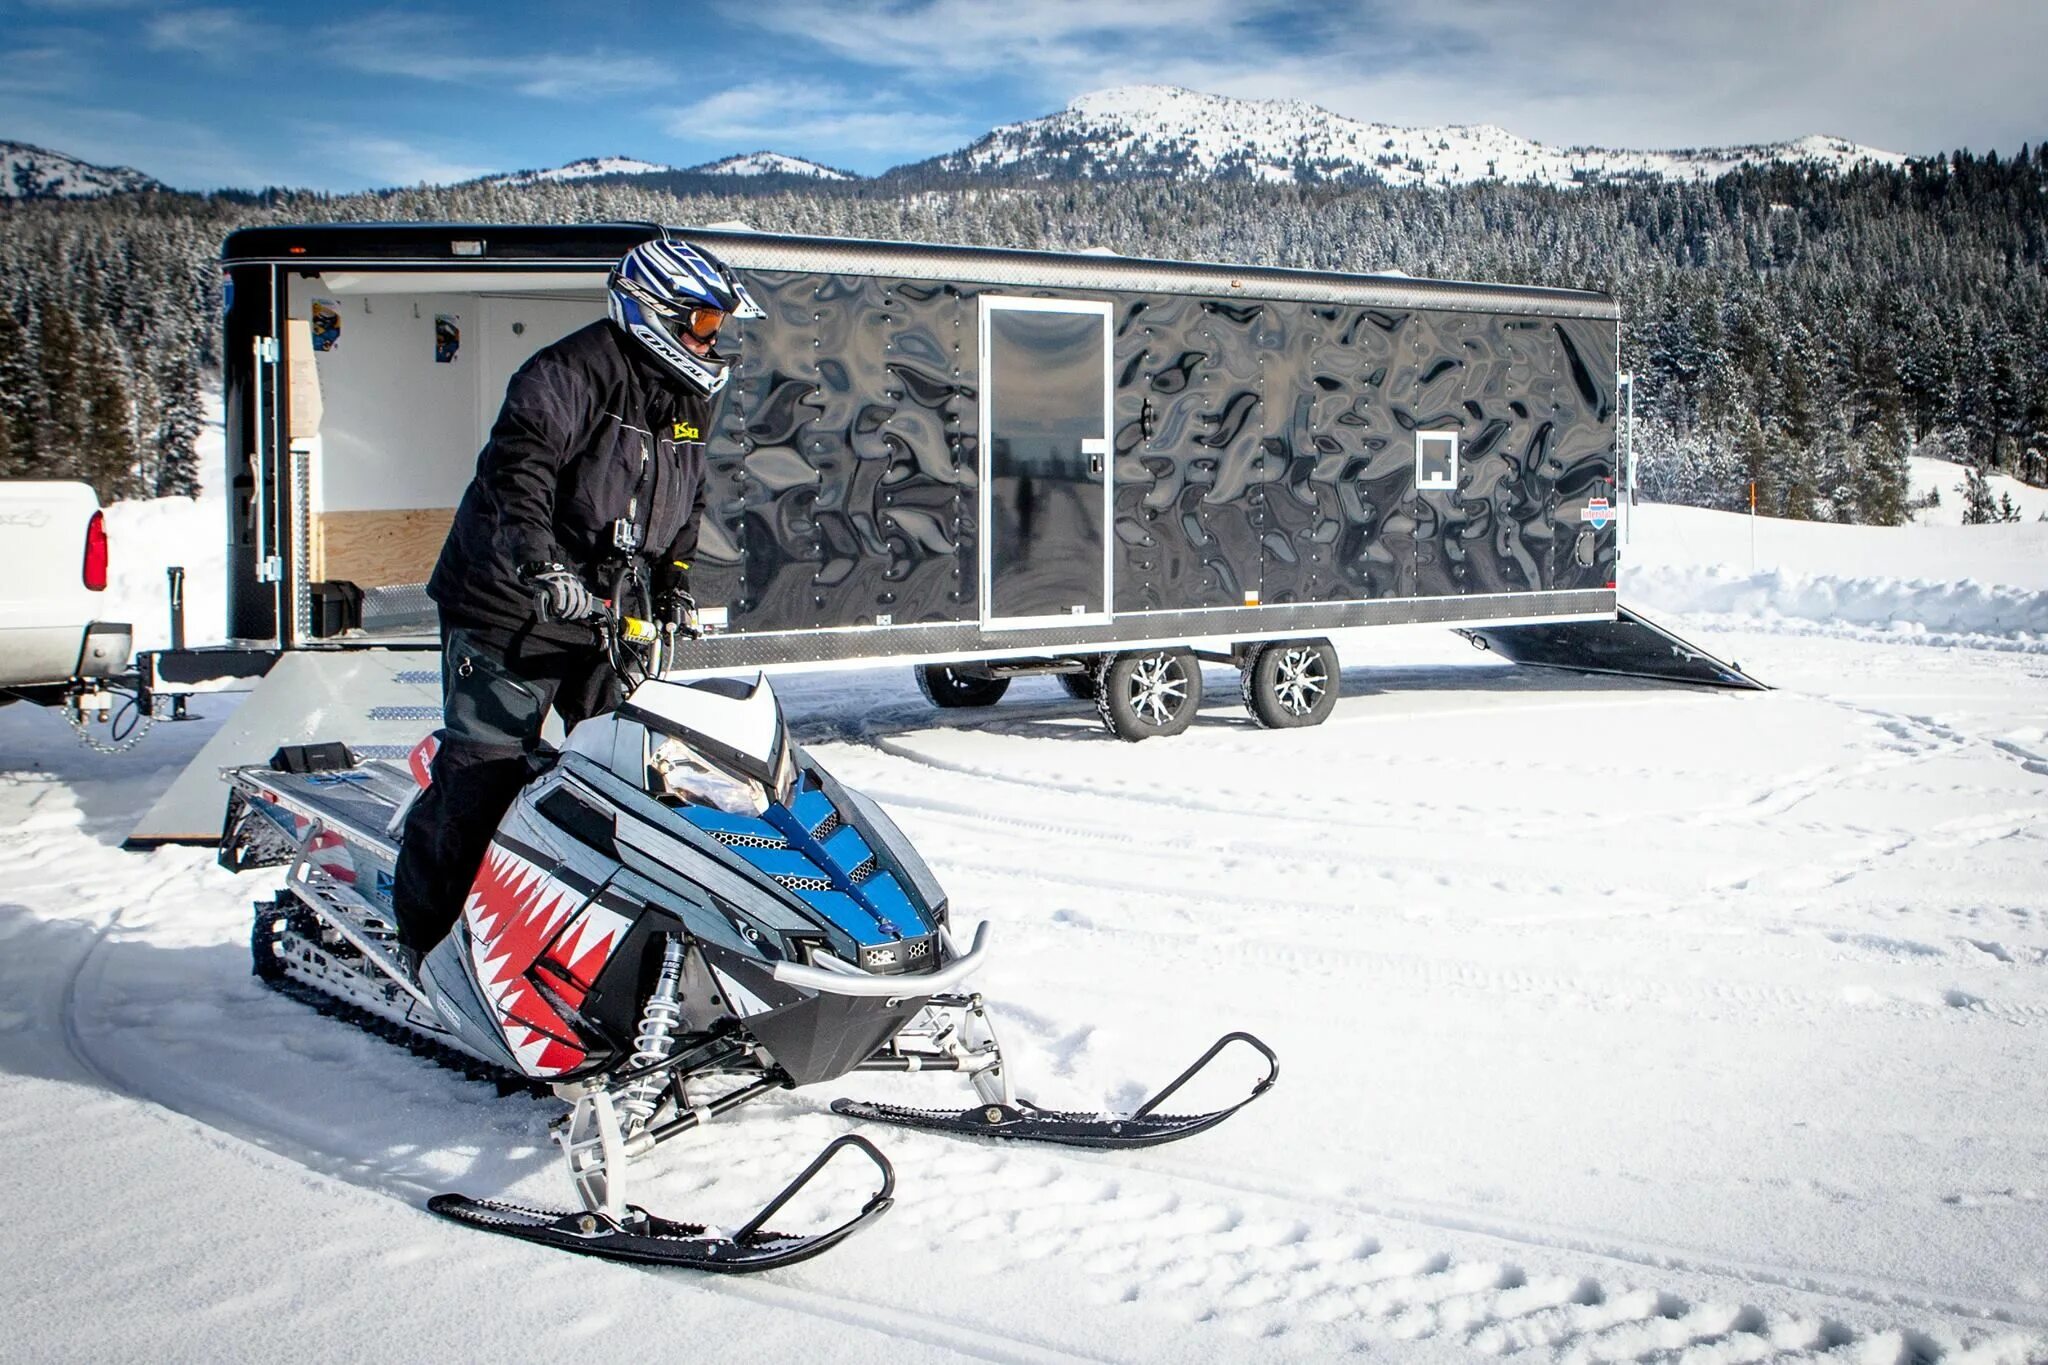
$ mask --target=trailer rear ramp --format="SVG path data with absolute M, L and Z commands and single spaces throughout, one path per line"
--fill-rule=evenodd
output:
M 1491 626 L 1460 631 L 1470 640 L 1516 664 L 1639 677 L 1699 685 L 1751 690 L 1769 690 L 1768 686 L 1742 671 L 1738 664 L 1722 660 L 1688 642 L 1626 606 L 1617 604 L 1615 620 Z

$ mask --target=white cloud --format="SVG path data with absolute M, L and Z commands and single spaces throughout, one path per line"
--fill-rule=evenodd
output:
M 203 8 L 163 12 L 151 18 L 146 28 L 148 43 L 157 50 L 189 52 L 220 64 L 256 53 L 293 54 L 308 61 L 325 61 L 362 74 L 491 88 L 538 98 L 575 99 L 633 91 L 656 91 L 674 76 L 670 67 L 642 55 L 603 51 L 500 53 L 488 52 L 471 25 L 446 16 L 396 11 L 375 12 L 323 27 L 307 37 L 238 9 Z
M 553 52 L 495 55 L 480 51 L 477 39 L 467 27 L 441 16 L 385 11 L 328 27 L 321 33 L 321 50 L 340 65 L 364 73 L 503 89 L 538 98 L 573 99 L 635 91 L 656 91 L 674 79 L 674 67 L 641 55 L 593 50 L 573 53 Z
M 367 134 L 328 125 L 306 125 L 305 155 L 309 163 L 322 165 L 330 171 L 329 178 L 350 184 L 377 187 L 396 187 L 460 182 L 489 174 L 494 168 L 464 160 L 448 152 L 399 138 Z M 334 170 L 348 173 L 333 175 Z
M 1258 21 L 1285 6 L 1282 0 L 1066 0 L 793 0 L 762 6 L 739 0 L 721 0 L 720 9 L 734 25 L 752 25 L 814 43 L 855 67 L 886 67 L 921 84 L 942 81 L 965 73 L 1018 75 L 1053 85 L 1127 83 L 1150 80 L 1148 66 L 1153 60 L 1194 50 L 1229 63 L 1246 44 L 1263 50 Z
M 826 155 L 827 149 L 887 152 L 905 159 L 955 148 L 980 131 L 950 113 L 911 107 L 904 101 L 869 90 L 855 92 L 815 83 L 775 81 L 744 85 L 713 93 L 693 105 L 663 109 L 663 125 L 671 135 L 701 143 L 724 142 L 741 152 L 771 146 L 778 150 L 807 150 Z
M 55 44 L 46 44 L 10 52 L 0 72 L 0 94 L 45 95 L 83 88 L 87 79 L 87 69 L 78 52 L 72 48 Z
M 162 12 L 152 16 L 144 27 L 149 46 L 158 50 L 191 52 L 216 63 L 224 63 L 253 49 L 271 46 L 279 35 L 277 30 L 250 18 L 242 12 L 219 8 L 200 8 Z

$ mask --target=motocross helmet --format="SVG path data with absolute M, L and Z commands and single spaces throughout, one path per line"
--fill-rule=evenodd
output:
M 728 317 L 746 319 L 766 316 L 731 270 L 709 252 L 664 236 L 636 246 L 621 259 L 608 278 L 608 312 L 613 321 L 641 344 L 664 367 L 707 397 L 718 393 L 727 381 L 730 362 L 713 346 L 718 330 Z

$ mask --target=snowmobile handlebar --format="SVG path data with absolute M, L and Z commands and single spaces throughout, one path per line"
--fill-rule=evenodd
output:
M 778 982 L 824 993 L 850 997 L 907 999 L 918 996 L 945 994 L 983 965 L 989 926 L 985 920 L 977 925 L 969 951 L 944 968 L 924 974 L 877 975 L 851 968 L 839 971 L 790 962 L 777 962 L 772 973 Z
M 603 598 L 593 598 L 593 608 L 581 618 L 582 622 L 615 632 L 622 640 L 637 644 L 652 643 L 660 637 L 661 629 L 655 622 L 621 613 L 613 601 Z M 534 616 L 536 621 L 546 624 L 551 618 L 547 595 L 541 592 L 534 597 Z

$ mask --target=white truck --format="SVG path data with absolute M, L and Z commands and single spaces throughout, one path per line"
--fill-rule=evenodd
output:
M 80 482 L 0 480 L 0 637 L 0 705 L 15 700 L 76 705 L 126 668 L 132 648 L 131 625 L 98 620 L 108 581 L 109 547 L 104 518 L 92 487 Z

